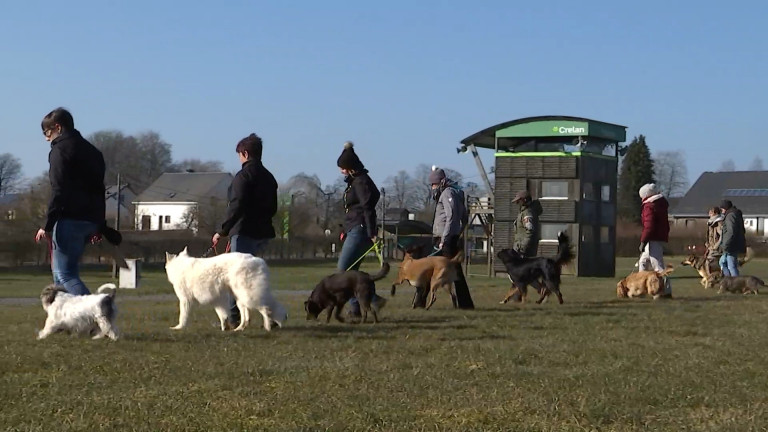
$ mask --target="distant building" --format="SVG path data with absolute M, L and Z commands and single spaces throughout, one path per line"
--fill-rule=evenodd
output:
M 143 230 L 197 229 L 196 222 L 190 219 L 189 214 L 198 209 L 201 204 L 207 204 L 217 200 L 226 202 L 227 191 L 233 177 L 230 173 L 218 172 L 186 172 L 184 173 L 164 173 L 132 202 L 135 207 L 135 229 Z
M 708 209 L 714 206 L 718 206 L 723 199 L 729 199 L 743 214 L 745 227 L 749 235 L 768 236 L 768 177 L 768 171 L 732 171 L 730 172 L 704 172 L 679 202 L 670 209 L 670 217 L 676 227 L 685 227 L 699 229 L 704 229 L 708 216 Z

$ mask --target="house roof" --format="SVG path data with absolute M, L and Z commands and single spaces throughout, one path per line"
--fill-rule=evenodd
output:
M 674 217 L 706 217 L 709 208 L 716 206 L 724 199 L 730 199 L 735 206 L 741 210 L 744 216 L 755 215 L 768 215 L 768 171 L 733 171 L 729 172 L 705 172 L 701 175 L 676 206 L 672 207 L 670 215 Z
M 186 173 L 164 173 L 134 200 L 133 204 L 152 202 L 199 202 L 204 199 L 215 198 L 226 198 L 228 188 L 233 178 L 230 173 L 222 172 L 198 172 Z

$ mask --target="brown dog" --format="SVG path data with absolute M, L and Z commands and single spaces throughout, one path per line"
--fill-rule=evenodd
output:
M 436 293 L 438 289 L 443 288 L 450 294 L 454 308 L 458 306 L 454 289 L 454 282 L 457 278 L 456 266 L 460 265 L 463 259 L 463 254 L 461 252 L 451 259 L 441 256 L 432 256 L 419 259 L 414 259 L 410 253 L 406 252 L 400 267 L 397 278 L 392 285 L 391 294 L 394 296 L 396 292 L 396 287 L 406 281 L 412 286 L 423 289 L 429 289 L 426 309 L 429 309 L 436 300 Z
M 688 249 L 690 253 L 680 264 L 684 266 L 691 266 L 698 273 L 701 278 L 700 283 L 706 289 L 712 286 L 720 280 L 723 276 L 719 264 L 716 260 L 712 261 L 708 267 L 706 263 L 707 258 L 705 250 L 704 255 L 697 255 L 697 251 L 696 246 L 689 246 Z M 754 255 L 754 251 L 751 247 L 747 247 L 745 257 L 738 262 L 739 267 L 750 261 Z
M 654 299 L 659 297 L 661 292 L 664 288 L 664 282 L 663 278 L 674 271 L 674 267 L 670 265 L 662 272 L 650 271 L 641 271 L 632 273 L 617 283 L 617 298 L 627 298 L 640 297 L 646 295 L 651 295 Z
M 737 276 L 735 277 L 723 277 L 719 286 L 718 294 L 722 293 L 726 291 L 733 293 L 750 294 L 758 295 L 758 288 L 767 286 L 762 280 L 754 276 Z

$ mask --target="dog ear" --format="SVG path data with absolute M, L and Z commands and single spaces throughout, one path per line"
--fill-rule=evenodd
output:
M 52 284 L 47 286 L 42 290 L 41 295 L 41 299 L 43 303 L 49 305 L 53 303 L 56 297 L 59 292 L 67 292 L 62 287 Z

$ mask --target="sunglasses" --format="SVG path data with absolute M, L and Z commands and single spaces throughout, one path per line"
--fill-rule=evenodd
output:
M 50 138 L 55 131 L 55 129 L 51 128 L 50 128 L 43 131 L 43 134 L 45 138 Z

